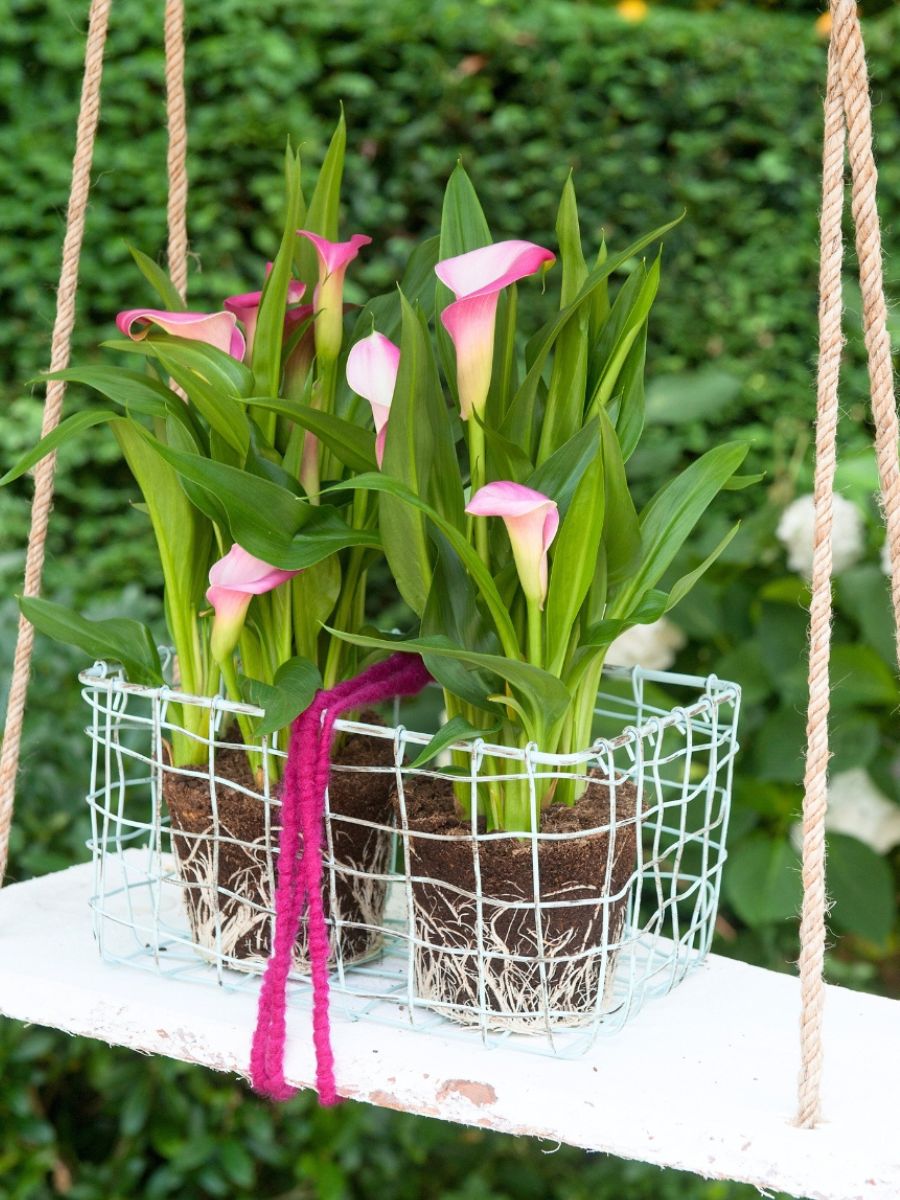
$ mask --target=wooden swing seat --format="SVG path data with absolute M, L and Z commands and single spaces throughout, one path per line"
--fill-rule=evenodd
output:
M 823 1085 L 823 1120 L 813 1131 L 791 1125 L 800 1060 L 796 1032 L 800 999 L 798 979 L 714 955 L 662 1001 L 648 1005 L 614 1037 L 600 1039 L 583 1058 L 557 1059 L 502 1045 L 485 1051 L 475 1030 L 469 1037 L 374 1026 L 332 1014 L 338 1089 L 347 1098 L 501 1132 L 526 1135 L 690 1171 L 708 1178 L 737 1180 L 812 1200 L 895 1200 L 900 1194 L 900 1142 L 896 1130 L 900 1101 L 900 1002 L 829 985 L 825 1016 L 828 1068 Z M 88 863 L 0 890 L 0 1015 L 246 1077 L 256 1010 L 256 988 L 229 992 L 103 962 L 94 943 L 90 905 L 93 866 Z M 316 1075 L 309 1012 L 289 1009 L 286 1077 L 299 1088 L 312 1087 Z

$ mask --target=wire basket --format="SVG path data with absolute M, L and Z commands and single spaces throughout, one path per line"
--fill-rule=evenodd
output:
M 510 1040 L 525 1050 L 572 1056 L 584 1052 L 598 1036 L 615 1033 L 650 999 L 669 991 L 708 954 L 715 923 L 728 823 L 740 688 L 715 678 L 608 667 L 596 710 L 597 739 L 588 751 L 566 755 L 548 755 L 533 745 L 519 751 L 478 741 L 452 747 L 453 770 L 444 756 L 418 770 L 409 766 L 432 736 L 405 728 L 399 707 L 391 727 L 363 721 L 338 721 L 345 748 L 335 756 L 326 798 L 323 897 L 329 934 L 332 1008 L 351 1018 L 481 1037 L 487 1044 Z M 131 684 L 115 669 L 99 663 L 79 676 L 90 712 L 93 893 L 94 930 L 103 958 L 187 981 L 238 989 L 256 989 L 272 943 L 280 806 L 273 762 L 286 756 L 276 739 L 260 739 L 255 773 L 229 769 L 235 757 L 248 758 L 232 731 L 236 714 L 261 715 L 251 706 Z M 206 709 L 205 767 L 173 768 L 167 747 L 184 704 Z M 509 786 L 526 789 L 533 831 L 484 831 L 485 790 Z M 289 986 L 289 1003 L 311 1007 L 305 929 L 300 929 Z M 539 819 L 540 798 L 555 781 L 573 781 L 585 792 L 578 812 L 555 804 Z M 460 822 L 449 801 L 468 798 L 469 815 Z M 185 789 L 205 804 L 184 803 Z

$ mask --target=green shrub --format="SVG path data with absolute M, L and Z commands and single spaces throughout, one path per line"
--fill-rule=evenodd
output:
M 316 164 L 341 99 L 351 132 L 345 231 L 366 231 L 388 249 L 353 275 L 354 299 L 391 286 L 413 238 L 436 228 L 443 183 L 459 154 L 467 161 L 496 235 L 551 241 L 555 206 L 565 171 L 573 164 L 587 238 L 617 244 L 685 208 L 688 217 L 667 242 L 650 358 L 649 431 L 632 473 L 643 489 L 719 438 L 747 437 L 766 484 L 731 496 L 745 526 L 722 564 L 674 616 L 690 638 L 678 665 L 738 679 L 746 692 L 720 950 L 785 970 L 796 956 L 797 859 L 788 835 L 798 813 L 802 772 L 805 628 L 803 584 L 787 570 L 774 531 L 783 505 L 810 487 L 816 307 L 817 213 L 825 49 L 809 12 L 786 17 L 735 4 L 706 15 L 653 6 L 646 21 L 628 25 L 610 8 L 564 0 L 384 0 L 376 13 L 362 0 L 258 6 L 197 0 L 189 6 L 191 297 L 198 308 L 255 285 L 278 236 L 278 156 L 287 131 L 302 138 Z M 316 1112 L 307 1099 L 273 1111 L 220 1076 L 7 1024 L 0 1028 L 0 1160 L 9 1197 L 47 1197 L 73 1177 L 74 1200 L 123 1195 L 357 1197 L 441 1194 L 451 1200 L 521 1197 L 745 1197 L 748 1189 L 710 1184 L 568 1152 L 545 1159 L 535 1146 L 348 1105 L 339 1115 Z M 9 461 L 37 435 L 41 405 L 25 381 L 46 365 L 83 47 L 83 13 L 64 0 L 13 0 L 0 76 L 9 102 L 0 149 L 6 239 L 0 245 L 5 320 L 0 325 L 0 446 Z M 75 356 L 90 354 L 119 309 L 149 300 L 129 262 L 128 241 L 158 256 L 165 245 L 164 97 L 159 6 L 116 0 L 79 298 Z M 866 378 L 860 338 L 851 333 L 842 394 L 843 488 L 866 513 L 866 555 L 837 586 L 837 679 L 853 674 L 836 693 L 836 768 L 865 768 L 888 798 L 900 801 L 887 590 L 876 564 L 881 543 L 865 412 Z M 47 593 L 91 609 L 159 619 L 152 547 L 112 442 L 99 436 L 63 453 L 49 550 Z M 87 752 L 73 677 L 78 657 L 39 643 L 13 845 L 13 879 L 84 858 L 85 819 L 80 802 Z M 834 978 L 882 991 L 896 975 L 893 860 L 877 856 L 851 837 L 832 839 L 835 939 L 828 967 Z M 900 217 L 900 11 L 867 24 L 890 289 L 896 294 L 896 231 Z M 19 588 L 30 484 L 0 495 L 2 594 Z M 0 664 L 11 662 L 16 605 L 0 605 Z M 199 1150 L 224 1136 L 233 1149 L 208 1165 Z

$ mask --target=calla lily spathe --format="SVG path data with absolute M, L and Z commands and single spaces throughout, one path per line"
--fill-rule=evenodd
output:
M 323 362 L 333 362 L 339 356 L 342 339 L 343 295 L 344 276 L 349 263 L 355 259 L 362 247 L 371 243 L 371 237 L 357 233 L 345 242 L 335 242 L 305 229 L 296 232 L 311 241 L 317 252 L 319 272 L 317 285 L 314 296 L 314 307 L 316 312 L 315 331 L 316 353 Z
M 556 502 L 539 492 L 511 481 L 499 481 L 485 485 L 472 498 L 465 511 L 474 516 L 495 516 L 503 519 L 510 539 L 517 570 L 526 599 L 543 609 L 548 587 L 548 550 L 558 530 L 559 514 Z
M 262 292 L 258 291 L 227 297 L 224 302 L 225 309 L 236 316 L 243 324 L 246 338 L 246 356 L 249 361 L 252 354 L 252 349 Z M 287 304 L 296 304 L 303 296 L 306 289 L 304 284 L 298 281 L 291 280 L 288 287 Z M 285 316 L 285 335 L 287 336 L 296 320 L 296 309 L 288 309 Z M 266 275 L 268 276 L 272 268 L 272 263 L 266 263 Z
M 239 360 L 243 359 L 246 346 L 244 336 L 237 327 L 237 318 L 233 312 L 225 311 L 209 314 L 193 312 L 173 312 L 149 309 L 121 311 L 117 316 L 116 323 L 120 331 L 132 340 L 142 340 L 154 325 L 170 335 L 205 343 Z
M 211 642 L 211 652 L 216 661 L 221 662 L 231 654 L 239 638 L 252 597 L 272 590 L 299 573 L 299 571 L 279 569 L 255 557 L 235 543 L 224 557 L 214 563 L 209 572 L 210 586 L 205 596 L 215 611 Z
M 528 241 L 508 240 L 481 248 L 438 262 L 434 269 L 441 281 L 454 292 L 457 300 L 442 311 L 441 319 L 455 346 L 457 365 L 457 384 L 462 418 L 467 421 L 473 412 L 482 417 L 491 381 L 496 313 L 500 291 L 505 287 L 553 263 L 556 257 L 548 250 Z
M 376 431 L 376 457 L 379 468 L 382 465 L 388 420 L 399 368 L 400 349 L 382 333 L 374 332 L 353 346 L 348 356 L 346 370 L 347 381 L 351 389 L 370 403 Z

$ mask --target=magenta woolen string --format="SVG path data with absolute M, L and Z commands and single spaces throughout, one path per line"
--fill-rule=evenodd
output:
M 313 1037 L 316 1056 L 316 1083 L 321 1105 L 337 1104 L 328 1002 L 328 939 L 321 892 L 324 803 L 330 768 L 330 751 L 335 721 L 348 710 L 418 693 L 432 679 L 419 656 L 399 653 L 327 692 L 320 691 L 308 709 L 293 724 L 281 796 L 281 826 L 275 900 L 275 932 L 272 951 L 262 983 L 250 1062 L 251 1081 L 255 1090 L 275 1100 L 287 1100 L 297 1092 L 284 1079 L 284 1056 L 286 1036 L 286 985 L 304 904 L 308 905 L 308 946 L 313 992 Z

